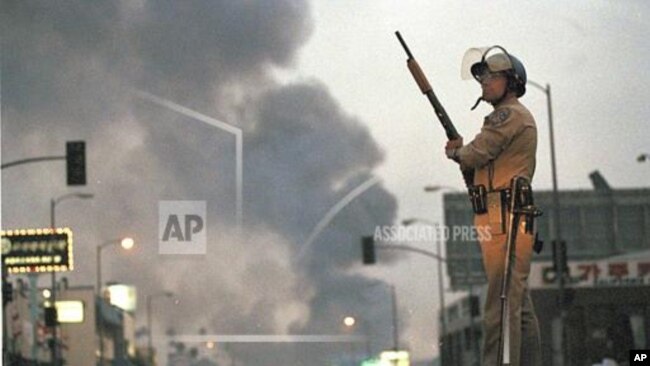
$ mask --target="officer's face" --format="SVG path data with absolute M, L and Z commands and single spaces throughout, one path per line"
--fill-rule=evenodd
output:
M 480 77 L 480 81 L 482 90 L 482 97 L 485 101 L 489 102 L 496 101 L 503 96 L 507 86 L 507 79 L 505 75 L 501 73 L 486 73 Z

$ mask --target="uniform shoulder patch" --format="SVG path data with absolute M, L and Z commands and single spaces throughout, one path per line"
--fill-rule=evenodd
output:
M 493 127 L 498 127 L 505 123 L 512 114 L 510 108 L 504 107 L 505 108 L 500 108 L 494 111 L 489 115 L 485 118 L 485 123 Z

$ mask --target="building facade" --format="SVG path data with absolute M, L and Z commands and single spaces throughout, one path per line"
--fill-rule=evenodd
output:
M 106 299 L 98 299 L 93 286 L 74 287 L 68 288 L 64 286 L 58 290 L 56 299 L 59 323 L 57 335 L 57 341 L 60 350 L 59 357 L 69 366 L 99 365 L 100 340 L 106 365 L 133 365 L 131 361 L 135 356 L 135 320 L 133 314 L 110 304 Z M 52 358 L 50 346 L 52 341 L 51 328 L 46 326 L 44 316 L 44 306 L 48 306 L 49 298 L 45 295 L 47 289 L 37 289 L 31 292 L 31 287 L 19 279 L 13 295 L 13 300 L 5 306 L 5 347 L 7 359 L 22 365 L 50 365 Z
M 535 202 L 545 213 L 538 219 L 538 231 L 546 242 L 542 253 L 534 255 L 529 281 L 532 297 L 540 321 L 544 365 L 559 365 L 563 354 L 565 365 L 595 365 L 607 357 L 626 365 L 629 349 L 650 349 L 650 189 L 628 189 L 614 190 L 602 185 L 593 190 L 563 191 L 559 193 L 561 205 L 560 215 L 561 237 L 566 243 L 570 279 L 563 294 L 566 317 L 560 321 L 560 294 L 555 279 L 551 239 L 554 229 L 551 192 L 536 192 Z M 468 296 L 444 309 L 448 323 L 447 334 L 443 335 L 442 365 L 478 365 L 477 355 L 481 340 L 480 314 L 470 315 L 471 303 L 477 301 Z M 466 291 L 471 288 L 473 295 L 482 301 L 484 275 L 478 242 L 472 238 L 450 235 L 446 242 L 448 273 L 453 290 Z M 466 194 L 455 194 L 444 195 L 445 223 L 453 235 L 454 227 L 472 226 L 472 213 Z M 483 304 L 479 303 L 478 310 L 482 310 Z

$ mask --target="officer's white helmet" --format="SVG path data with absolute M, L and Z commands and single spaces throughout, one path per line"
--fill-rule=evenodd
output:
M 517 58 L 507 52 L 502 46 L 491 46 L 493 47 L 475 48 L 471 48 L 467 50 L 463 58 L 461 69 L 461 76 L 464 80 L 473 78 L 477 80 L 486 72 L 494 73 L 499 72 L 504 72 L 508 78 L 508 87 L 516 93 L 517 97 L 523 96 L 526 90 L 527 74 L 522 62 Z

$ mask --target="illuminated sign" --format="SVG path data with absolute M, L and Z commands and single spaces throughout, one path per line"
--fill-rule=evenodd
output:
M 67 228 L 58 228 L 54 229 L 1 230 L 1 244 L 2 260 L 9 273 L 44 273 L 69 271 L 73 269 L 72 231 Z
M 84 304 L 82 301 L 74 300 L 68 301 L 56 301 L 55 305 L 57 310 L 57 318 L 59 323 L 79 323 L 83 322 L 84 318 Z
M 403 366 L 410 366 L 409 353 L 406 351 L 385 351 L 380 353 L 380 365 Z
M 136 308 L 136 302 L 137 296 L 136 289 L 134 286 L 119 284 L 107 286 L 107 289 L 110 295 L 110 303 L 124 310 L 133 312 Z

